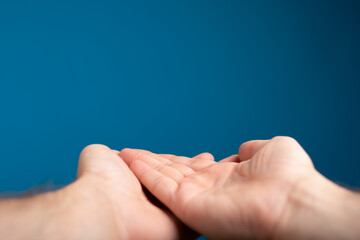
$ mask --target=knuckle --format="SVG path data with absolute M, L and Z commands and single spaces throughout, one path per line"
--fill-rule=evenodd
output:
M 119 153 L 122 155 L 129 151 L 129 148 L 123 148 Z
M 140 152 L 136 154 L 134 159 L 143 159 L 147 158 L 150 154 L 147 152 Z
M 168 165 L 165 161 L 165 163 L 160 163 L 154 166 L 154 168 L 155 170 L 160 171 L 165 168 L 169 166 Z

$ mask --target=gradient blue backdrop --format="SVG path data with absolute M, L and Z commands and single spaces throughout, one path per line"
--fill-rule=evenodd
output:
M 78 156 L 82 148 L 91 143 L 102 143 L 116 149 L 127 147 L 145 148 L 155 152 L 172 153 L 191 156 L 207 150 L 219 159 L 235 153 L 242 142 L 253 139 L 266 139 L 278 135 L 290 135 L 297 139 L 310 154 L 318 170 L 330 179 L 348 186 L 360 186 L 360 159 L 358 155 L 360 128 L 360 65 L 360 5 L 357 1 L 105 1 L 0 1 L 0 192 L 25 190 L 51 180 L 56 184 L 67 184 L 75 178 Z

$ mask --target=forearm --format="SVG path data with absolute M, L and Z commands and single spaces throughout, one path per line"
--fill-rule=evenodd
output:
M 290 207 L 282 219 L 282 225 L 286 227 L 282 231 L 287 239 L 289 234 L 300 239 L 356 239 L 360 237 L 360 230 L 359 226 L 360 216 L 360 195 L 354 192 L 350 191 L 335 184 L 319 174 L 303 180 L 289 197 Z
M 103 214 L 103 210 L 106 205 L 105 201 L 100 202 L 97 198 L 93 198 L 93 193 L 90 193 L 88 189 L 84 188 L 77 181 L 61 190 L 40 194 L 32 197 L 0 200 L 0 239 L 98 239 L 102 238 L 111 239 L 111 229 L 113 229 L 111 225 L 112 219 L 107 219 L 109 215 Z M 109 224 L 108 229 L 100 227 L 100 225 L 107 226 Z
M 44 210 L 44 206 L 49 205 L 49 194 L 47 193 L 45 194 L 41 194 L 33 197 L 12 199 L 8 199 L 0 200 L 0 239 L 34 239 L 36 238 L 41 239 L 43 234 L 42 231 L 46 222 L 47 214 L 49 214 L 49 209 L 48 211 Z

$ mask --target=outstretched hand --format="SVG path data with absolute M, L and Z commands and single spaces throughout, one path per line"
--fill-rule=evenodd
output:
M 135 175 L 146 188 L 172 211 L 179 219 L 192 228 L 210 238 L 232 238 L 239 237 L 260 238 L 273 237 L 286 231 L 286 220 L 291 211 L 289 207 L 289 200 L 292 194 L 304 179 L 310 178 L 317 173 L 309 157 L 299 144 L 294 139 L 287 137 L 277 137 L 270 140 L 263 140 L 246 142 L 240 146 L 238 154 L 217 162 L 212 159 L 197 159 L 171 155 L 158 155 L 144 150 L 124 149 L 118 154 L 128 165 Z

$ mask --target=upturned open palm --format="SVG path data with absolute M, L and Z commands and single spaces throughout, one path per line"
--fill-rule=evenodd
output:
M 125 149 L 120 152 L 121 156 L 143 185 L 156 197 L 163 203 L 182 221 L 192 228 L 210 238 L 234 238 L 238 237 L 255 238 L 273 237 L 273 233 L 276 228 L 281 228 L 282 217 L 286 214 L 288 198 L 290 193 L 302 179 L 306 177 L 315 170 L 309 157 L 297 142 L 291 138 L 285 137 L 277 137 L 268 141 L 261 140 L 244 143 L 239 150 L 239 155 L 235 155 L 217 162 L 207 159 L 196 159 L 170 155 L 159 155 L 141 150 Z

